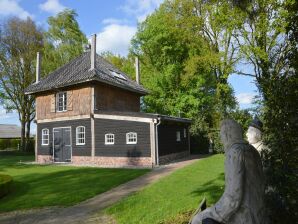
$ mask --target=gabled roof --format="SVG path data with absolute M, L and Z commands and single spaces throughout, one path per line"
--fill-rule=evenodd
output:
M 16 125 L 6 124 L 0 124 L 0 139 L 19 138 L 21 137 L 21 129 L 20 127 Z
M 41 82 L 31 84 L 26 90 L 26 94 L 32 94 L 36 93 L 50 90 L 58 88 L 65 87 L 81 83 L 92 81 L 97 81 L 131 91 L 137 93 L 141 95 L 145 95 L 149 92 L 145 88 L 129 78 L 126 74 L 118 69 L 113 65 L 100 56 L 96 54 L 96 67 L 94 70 L 90 70 L 91 61 L 90 56 L 90 52 L 86 52 L 51 73 L 40 81 Z

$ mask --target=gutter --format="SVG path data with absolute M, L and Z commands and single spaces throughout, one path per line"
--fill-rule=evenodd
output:
M 155 134 L 156 134 L 155 141 L 156 141 L 155 144 L 156 148 L 155 146 L 156 154 L 156 164 L 158 167 L 159 163 L 159 152 L 158 141 L 159 143 L 158 138 L 158 127 L 161 123 L 161 119 L 159 116 L 158 121 L 158 122 L 155 127 L 156 127 Z

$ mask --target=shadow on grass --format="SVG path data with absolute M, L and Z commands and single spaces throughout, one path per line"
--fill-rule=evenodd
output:
M 0 212 L 47 206 L 66 206 L 74 204 L 87 199 L 104 192 L 118 185 L 133 179 L 147 172 L 147 170 L 133 169 L 134 170 L 122 169 L 110 169 L 86 168 L 54 167 L 56 168 L 54 172 L 52 171 L 52 167 L 37 166 L 36 169 L 44 169 L 44 171 L 49 173 L 33 173 L 16 176 L 12 192 L 4 198 L 0 200 Z M 32 168 L 35 166 L 28 166 Z
M 224 173 L 220 173 L 217 177 L 205 183 L 194 191 L 191 193 L 194 194 L 196 196 L 200 196 L 204 195 L 207 199 L 207 203 L 213 203 L 217 201 L 222 194 L 224 189 L 224 187 L 221 181 L 224 181 Z

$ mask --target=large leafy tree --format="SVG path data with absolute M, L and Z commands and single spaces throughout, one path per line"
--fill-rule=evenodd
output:
M 243 12 L 242 16 L 245 18 L 243 26 L 239 28 L 239 35 L 237 39 L 243 55 L 243 59 L 251 65 L 254 69 L 253 75 L 256 79 L 262 99 L 264 124 L 264 140 L 269 149 L 264 154 L 264 163 L 266 167 L 268 189 L 267 192 L 268 205 L 270 209 L 270 213 L 271 223 L 281 223 L 292 222 L 297 219 L 297 174 L 297 146 L 298 140 L 297 133 L 298 129 L 297 122 L 297 100 L 298 96 L 297 87 L 298 83 L 297 70 L 297 2 L 293 1 L 257 0 L 252 1 L 248 1 L 246 5 L 242 7 Z
M 34 105 L 34 98 L 29 95 L 25 95 L 25 88 L 35 80 L 35 64 L 36 52 L 41 50 L 43 46 L 42 43 L 42 30 L 36 26 L 34 22 L 29 17 L 25 20 L 21 20 L 17 18 L 11 18 L 2 24 L 0 36 L 0 86 L 1 100 L 7 110 L 16 110 L 18 113 L 21 126 L 21 148 L 26 151 L 26 139 L 29 140 L 30 134 L 30 125 L 35 116 Z
M 209 45 L 195 27 L 199 25 L 199 22 L 192 12 L 190 1 L 186 1 L 182 8 L 179 1 L 166 1 L 160 8 L 139 25 L 137 34 L 132 42 L 132 46 L 131 53 L 140 57 L 142 69 L 142 76 L 143 84 L 151 91 L 150 95 L 145 97 L 145 110 L 149 112 L 155 112 L 192 118 L 196 120 L 201 120 L 200 124 L 212 125 L 212 118 L 208 115 L 212 115 L 216 85 L 215 77 L 211 75 L 212 71 L 206 64 L 212 60 L 212 56 L 208 55 L 209 51 Z
M 45 41 L 44 42 L 44 51 L 42 73 L 46 75 L 78 56 L 83 52 L 83 45 L 87 43 L 87 39 L 83 32 L 81 31 L 78 23 L 76 19 L 77 15 L 75 11 L 70 9 L 66 9 L 55 16 L 49 17 L 48 20 L 49 27 L 47 32 L 45 32 L 44 37 Z

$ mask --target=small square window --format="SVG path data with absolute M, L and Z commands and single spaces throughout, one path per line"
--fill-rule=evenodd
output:
M 130 132 L 126 134 L 126 144 L 136 144 L 137 142 L 137 133 L 133 132 Z
M 176 141 L 179 142 L 181 141 L 181 138 L 180 131 L 177 131 L 176 134 Z
M 105 144 L 108 145 L 113 145 L 115 141 L 114 134 L 110 133 L 109 134 L 105 134 Z

